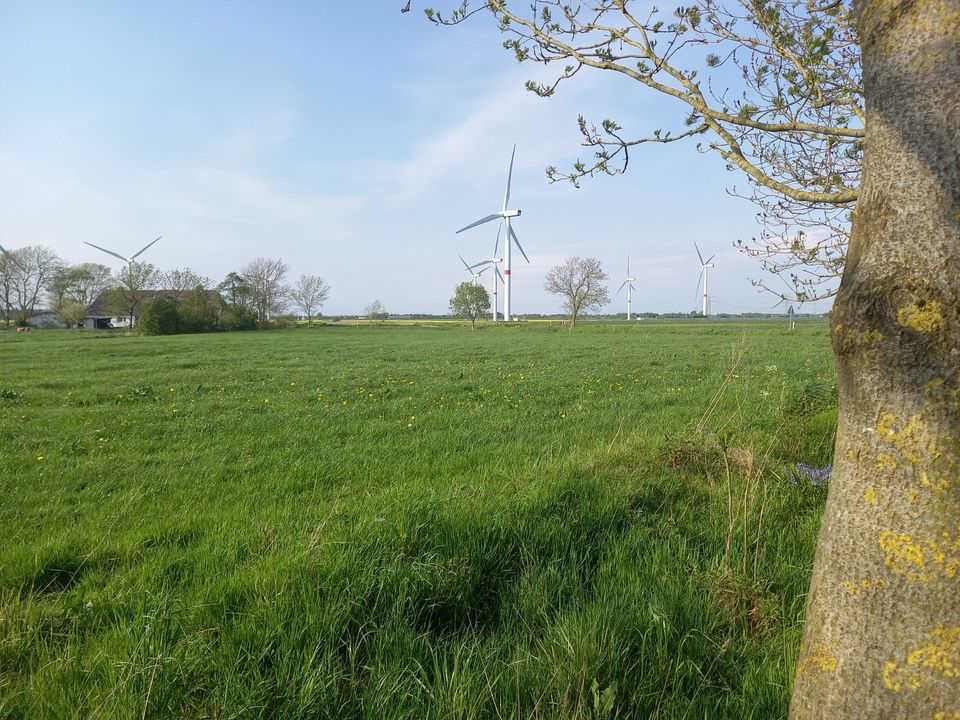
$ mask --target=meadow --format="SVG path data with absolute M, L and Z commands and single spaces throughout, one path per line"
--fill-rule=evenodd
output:
M 821 468 L 831 463 L 837 388 L 825 323 L 800 324 L 792 334 L 780 323 L 586 323 L 573 334 L 550 324 L 477 328 L 455 324 L 300 328 L 282 331 L 149 338 L 89 331 L 0 332 L 0 718 L 785 718 L 825 488 L 813 485 L 795 463 Z

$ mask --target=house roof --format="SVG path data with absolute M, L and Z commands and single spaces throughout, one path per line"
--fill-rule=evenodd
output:
M 108 300 L 110 289 L 100 293 L 88 310 L 87 317 L 98 317 L 103 318 L 116 316 L 116 313 L 107 311 Z M 160 297 L 164 297 L 175 298 L 179 293 L 179 291 L 168 289 L 161 289 L 159 290 L 153 290 L 143 291 L 141 302 L 136 307 L 134 311 L 134 316 L 139 316 L 141 307 L 144 302 L 149 302 Z

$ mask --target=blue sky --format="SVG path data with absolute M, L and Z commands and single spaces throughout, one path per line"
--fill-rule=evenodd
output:
M 731 246 L 757 232 L 752 205 L 725 192 L 744 178 L 726 171 L 719 157 L 698 154 L 691 143 L 643 147 L 633 152 L 629 174 L 584 181 L 581 189 L 546 182 L 545 166 L 565 167 L 590 152 L 579 147 L 578 113 L 598 121 L 610 116 L 635 132 L 681 125 L 684 109 L 621 78 L 582 73 L 547 101 L 525 91 L 524 80 L 549 77 L 542 66 L 517 65 L 490 20 L 481 18 L 456 28 L 436 28 L 423 18 L 420 7 L 401 15 L 399 0 L 364 2 L 17 2 L 0 0 L 0 241 L 5 247 L 46 244 L 70 262 L 111 261 L 82 241 L 132 253 L 160 234 L 164 238 L 143 256 L 162 269 L 187 266 L 216 280 L 255 257 L 282 257 L 296 274 L 319 274 L 333 286 L 324 314 L 357 313 L 379 297 L 391 312 L 445 312 L 455 284 L 467 278 L 458 259 L 488 257 L 496 234 L 495 223 L 455 236 L 454 230 L 500 207 L 511 146 L 517 143 L 512 202 L 524 211 L 515 228 L 532 262 L 514 264 L 514 312 L 556 312 L 560 301 L 541 290 L 545 270 L 572 255 L 599 257 L 610 274 L 612 291 L 620 285 L 628 250 L 638 282 L 633 309 L 663 312 L 693 310 L 699 270 L 693 243 L 717 257 L 711 280 L 714 311 L 769 310 L 776 300 L 749 285 L 761 270 Z M 622 295 L 607 310 L 624 310 Z

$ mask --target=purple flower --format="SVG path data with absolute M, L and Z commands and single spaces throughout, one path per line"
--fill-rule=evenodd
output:
M 796 467 L 800 472 L 796 474 L 800 477 L 806 477 L 809 481 L 811 485 L 816 486 L 824 484 L 829 480 L 832 470 L 832 465 L 828 465 L 822 468 L 814 468 L 802 462 L 797 462 Z

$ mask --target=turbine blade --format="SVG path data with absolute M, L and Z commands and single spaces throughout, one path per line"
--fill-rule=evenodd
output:
M 131 257 L 130 260 L 134 260 L 159 240 L 163 236 L 159 236 L 151 242 Z
M 89 242 L 84 241 L 84 243 L 99 250 L 122 260 L 125 262 L 129 262 L 130 260 L 114 252 Z
M 476 273 L 477 276 L 481 275 L 488 270 L 489 270 L 489 265 Z
M 713 254 L 706 262 L 706 264 L 709 264 L 716 256 L 716 254 Z
M 526 254 L 521 245 L 512 227 L 513 226 L 509 226 L 509 233 L 515 243 L 526 261 L 530 263 L 529 259 Z
M 495 266 L 496 274 L 499 278 L 501 282 L 505 282 L 504 276 L 503 275 L 498 266 Z
M 698 246 L 694 243 L 697 254 L 701 264 L 701 266 L 704 264 L 702 255 L 699 250 Z
M 464 227 L 459 230 L 457 230 L 455 234 L 458 234 L 464 231 L 498 218 L 502 217 L 501 213 L 495 213 L 487 216 Z
M 471 270 L 474 268 L 480 267 L 486 265 L 492 264 L 492 260 L 485 260 L 478 263 L 468 266 Z
M 499 227 L 498 225 L 498 230 L 495 243 L 495 246 L 492 257 L 497 257 L 497 252 L 498 254 L 500 236 L 502 231 L 503 224 L 502 221 Z
M 467 264 L 467 262 L 461 257 L 463 256 L 458 255 L 458 259 L 459 258 L 466 269 L 469 270 L 471 269 L 471 266 Z
M 503 211 L 506 211 L 508 206 L 510 195 L 512 176 L 512 172 L 516 148 L 516 145 L 514 144 L 511 157 L 506 188 L 503 205 Z
M 630 281 L 624 281 L 620 287 L 617 292 L 618 295 L 628 283 Z
M 630 274 L 630 255 L 628 251 L 627 262 L 627 275 L 629 278 Z

